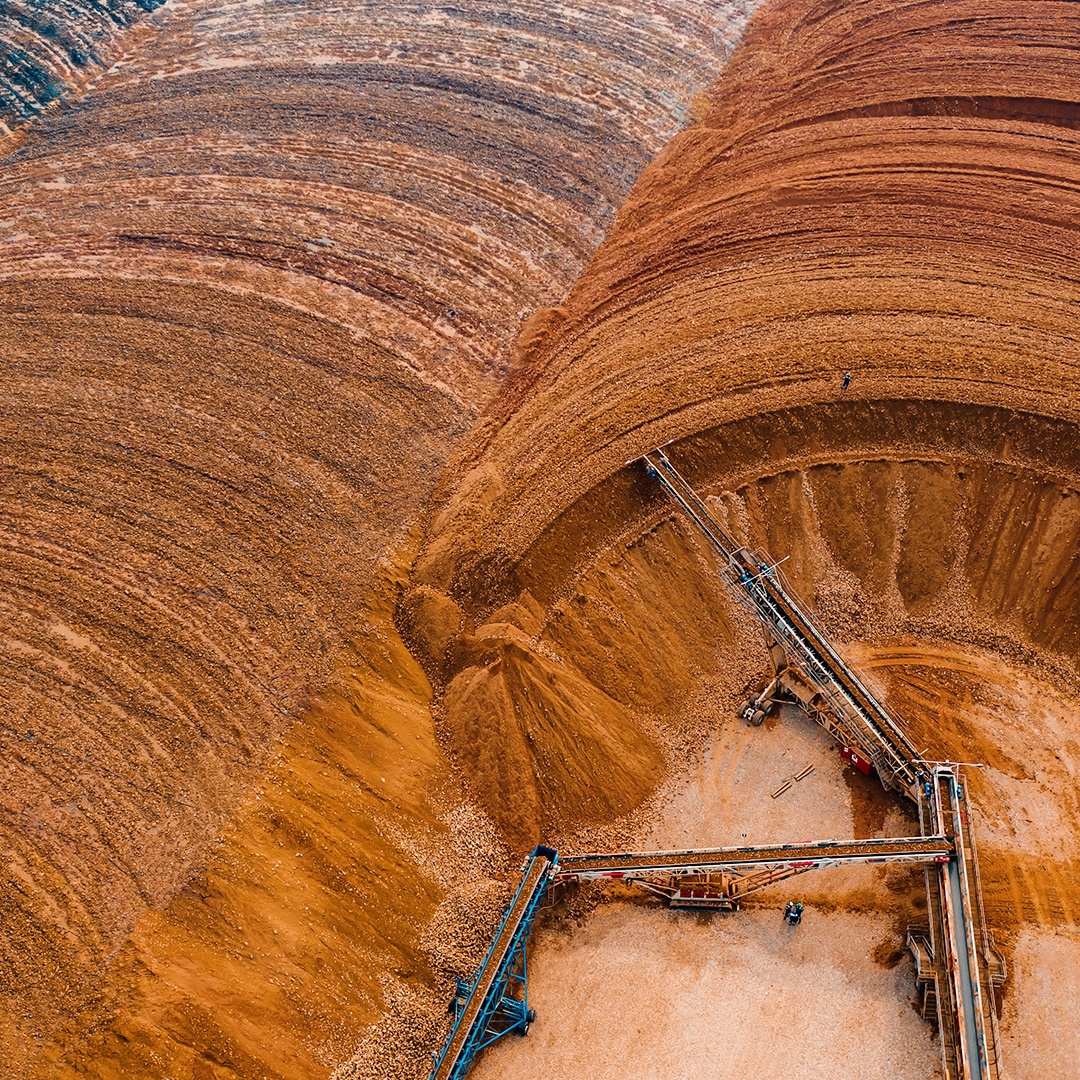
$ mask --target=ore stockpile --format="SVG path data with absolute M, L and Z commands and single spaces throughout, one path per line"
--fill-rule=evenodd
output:
M 969 774 L 987 918 L 1010 966 L 1002 1016 L 1005 1045 L 1024 1045 L 1025 964 L 1064 973 L 1078 928 L 1077 675 L 1080 513 L 1073 255 L 1079 172 L 1074 5 L 862 2 L 669 3 L 287 6 L 5 4 L 0 249 L 2 616 L 0 1049 L 13 1077 L 424 1076 L 447 1029 L 455 976 L 474 970 L 494 937 L 525 851 L 634 850 L 663 785 L 726 724 L 765 666 L 702 541 L 631 461 L 664 443 L 732 535 L 772 555 L 858 670 L 871 672 L 918 748 L 986 766 Z M 853 784 L 854 815 L 869 836 L 887 812 Z M 687 713 L 707 679 L 719 704 L 704 724 Z M 913 894 L 897 889 L 884 910 L 900 925 Z

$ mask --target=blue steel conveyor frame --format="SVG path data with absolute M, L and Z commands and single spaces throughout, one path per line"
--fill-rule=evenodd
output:
M 458 1080 L 465 1076 L 475 1057 L 481 1050 L 511 1032 L 525 1034 L 534 1015 L 528 1007 L 526 956 L 528 938 L 558 861 L 557 851 L 539 844 L 525 861 L 520 882 L 495 936 L 480 966 L 470 980 L 459 980 L 452 1005 L 456 1018 L 441 1052 L 436 1054 L 429 1080 Z M 522 999 L 512 995 L 513 983 L 521 987 Z

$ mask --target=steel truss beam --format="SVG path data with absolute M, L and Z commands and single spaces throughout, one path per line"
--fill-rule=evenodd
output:
M 554 879 L 557 884 L 577 880 L 620 879 L 666 898 L 673 906 L 735 909 L 740 897 L 809 870 L 844 864 L 925 863 L 949 861 L 954 851 L 952 842 L 943 835 L 844 841 L 825 840 L 808 843 L 666 852 L 608 853 L 567 857 L 561 861 Z
M 526 1033 L 534 1015 L 527 1001 L 527 941 L 558 860 L 557 852 L 550 848 L 538 845 L 524 863 L 521 880 L 484 959 L 471 980 L 457 980 L 456 992 L 450 1007 L 456 1018 L 441 1052 L 435 1052 L 430 1080 L 458 1080 L 465 1076 L 475 1057 L 482 1049 L 511 1032 Z M 518 989 L 522 998 L 514 996 Z
M 735 908 L 740 897 L 808 870 L 847 863 L 926 863 L 929 928 L 911 928 L 907 941 L 916 959 L 917 981 L 924 994 L 924 1016 L 936 1012 L 942 1036 L 946 1080 L 999 1080 L 994 987 L 1002 983 L 1006 972 L 985 920 L 966 791 L 955 768 L 925 761 L 899 726 L 834 649 L 816 620 L 801 604 L 779 570 L 767 557 L 737 544 L 714 519 L 705 504 L 659 449 L 642 458 L 648 470 L 680 504 L 722 558 L 722 575 L 738 599 L 762 624 L 775 673 L 765 693 L 750 702 L 750 722 L 760 722 L 764 700 L 793 700 L 846 747 L 862 750 L 884 782 L 917 803 L 922 836 L 669 852 L 592 854 L 559 859 L 555 850 L 539 845 L 525 861 L 520 882 L 485 958 L 471 980 L 459 979 L 450 1009 L 455 1019 L 442 1051 L 435 1053 L 430 1080 L 461 1080 L 479 1051 L 510 1032 L 526 1032 L 534 1016 L 527 998 L 527 940 L 549 886 L 584 880 L 621 879 L 665 897 L 672 906 Z
M 837 652 L 814 617 L 798 599 L 777 565 L 765 555 L 738 544 L 718 523 L 703 500 L 675 468 L 661 448 L 642 456 L 646 469 L 680 505 L 721 558 L 721 573 L 738 601 L 761 622 L 778 682 L 792 699 L 799 702 L 811 718 L 822 724 L 840 743 L 860 749 L 874 765 L 884 783 L 917 802 L 921 777 L 929 771 L 901 728 Z
M 976 854 L 966 791 L 955 766 L 925 761 L 897 723 L 839 655 L 813 616 L 801 604 L 779 570 L 765 555 L 738 545 L 713 518 L 707 506 L 672 464 L 661 448 L 642 457 L 647 471 L 677 501 L 721 558 L 721 574 L 739 602 L 761 622 L 775 673 L 765 692 L 749 701 L 742 714 L 752 723 L 760 723 L 769 704 L 792 699 L 849 750 L 858 749 L 877 771 L 882 782 L 904 794 L 918 806 L 921 831 L 926 838 L 948 836 L 954 848 L 951 857 L 935 858 L 926 870 L 929 928 L 909 932 L 908 943 L 916 959 L 918 984 L 924 990 L 924 1014 L 936 1010 L 942 1041 L 945 1080 L 999 1080 L 996 1016 L 993 988 L 1004 979 L 1004 966 L 985 921 Z

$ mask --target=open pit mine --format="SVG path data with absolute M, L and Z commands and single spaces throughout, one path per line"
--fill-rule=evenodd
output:
M 12 1080 L 562 1080 L 848 1080 L 1070 1080 L 1080 1058 L 1080 276 L 1080 5 L 1052 0 L 517 0 L 358 0 L 342 5 L 263 0 L 8 0 L 0 6 L 0 1071 Z

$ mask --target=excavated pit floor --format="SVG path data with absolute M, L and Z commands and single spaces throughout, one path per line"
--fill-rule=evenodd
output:
M 707 1080 L 868 1077 L 920 1080 L 941 1075 L 936 1033 L 918 1014 L 912 962 L 903 947 L 903 926 L 919 920 L 925 907 L 921 868 L 855 868 L 815 871 L 755 895 L 738 914 L 672 912 L 626 893 L 583 917 L 539 932 L 530 957 L 530 1001 L 540 1014 L 527 1039 L 508 1039 L 491 1049 L 474 1070 L 478 1080 L 534 1075 L 587 1075 L 597 1080 L 634 1075 L 644 1080 L 698 1077 Z M 935 723 L 951 751 L 957 726 L 965 727 L 973 760 L 989 760 L 984 771 L 971 770 L 988 911 L 1011 968 L 1001 1013 L 1001 1042 L 1010 1077 L 1067 1076 L 1080 1053 L 1080 1032 L 1067 1014 L 1080 986 L 1080 930 L 1062 878 L 1076 853 L 1080 826 L 1069 778 L 1080 768 L 1080 725 L 1068 698 L 1029 671 L 975 649 L 850 646 L 847 650 L 891 696 L 917 731 Z M 914 833 L 917 826 L 903 804 L 843 763 L 830 739 L 793 709 L 756 730 L 721 714 L 707 718 L 716 731 L 696 765 L 668 783 L 662 812 L 641 845 L 662 848 Z M 793 930 L 782 923 L 779 909 L 789 896 L 808 905 L 803 925 Z M 814 771 L 773 800 L 770 793 L 809 764 Z
M 886 917 L 837 913 L 817 916 L 795 930 L 782 925 L 778 912 L 760 908 L 732 918 L 707 918 L 614 904 L 597 912 L 569 941 L 542 940 L 532 977 L 537 1005 L 543 1015 L 525 1040 L 500 1046 L 473 1074 L 480 1080 L 527 1075 L 586 1076 L 606 1080 L 633 1075 L 644 1080 L 679 1080 L 696 1076 L 710 1080 L 863 1077 L 920 1080 L 937 1074 L 936 1051 L 929 1030 L 904 1000 L 911 990 L 905 969 L 886 971 L 875 965 L 865 944 L 889 933 Z

